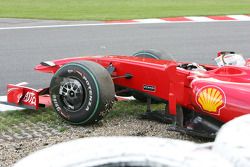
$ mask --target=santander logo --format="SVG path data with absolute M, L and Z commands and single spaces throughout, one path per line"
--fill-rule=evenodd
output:
M 24 97 L 22 101 L 26 103 L 28 103 L 32 105 L 36 105 L 36 98 L 35 93 L 31 92 L 27 92 Z

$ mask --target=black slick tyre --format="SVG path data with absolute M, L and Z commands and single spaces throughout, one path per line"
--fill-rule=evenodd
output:
M 155 59 L 161 60 L 163 56 L 163 52 L 157 50 L 151 49 L 147 50 L 143 50 L 139 51 L 134 54 L 133 55 L 133 56 L 138 57 L 150 58 Z
M 51 101 L 54 108 L 57 113 L 61 117 L 65 120 L 73 124 L 87 124 L 96 122 L 102 119 L 108 112 L 112 107 L 114 100 L 115 95 L 114 86 L 112 79 L 110 75 L 105 68 L 98 64 L 94 62 L 89 61 L 85 61 L 81 63 L 70 63 L 63 66 L 56 72 L 51 81 L 50 86 L 50 91 Z

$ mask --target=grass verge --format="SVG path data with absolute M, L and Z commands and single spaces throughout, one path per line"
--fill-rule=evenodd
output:
M 25 18 L 48 19 L 73 20 L 108 20 L 125 19 L 161 17 L 179 16 L 202 15 L 213 15 L 236 14 L 249 14 L 250 8 L 250 0 L 177 0 L 104 0 L 32 0 L 0 0 L 0 17 L 7 18 L 11 17 L 14 18 Z
M 66 130 L 68 128 L 65 128 L 65 124 L 68 124 L 58 117 L 56 113 L 54 112 L 52 108 L 48 108 L 36 111 L 31 110 L 15 111 L 11 111 L 0 113 L 0 132 L 7 131 L 5 130 L 12 129 L 16 129 L 13 127 L 21 123 L 28 125 L 31 123 L 34 123 L 41 122 L 51 127 L 60 127 L 60 131 Z M 116 118 L 122 118 L 129 116 L 127 115 L 131 115 L 135 116 L 142 112 L 146 111 L 146 106 L 144 103 L 140 103 L 135 101 L 130 101 L 126 102 L 118 102 L 114 105 L 112 110 L 104 119 L 108 121 L 108 120 Z M 152 109 L 162 109 L 164 105 L 158 104 L 154 104 Z
M 46 109 L 36 111 L 32 110 L 13 111 L 9 111 L 1 113 L 0 114 L 0 132 L 7 131 L 5 130 L 11 129 L 15 129 L 14 126 L 17 126 L 22 123 L 28 126 L 29 124 L 33 123 L 42 122 L 49 125 L 53 126 L 59 124 L 63 124 L 63 122 L 58 119 L 56 113 L 52 111 L 51 107 Z

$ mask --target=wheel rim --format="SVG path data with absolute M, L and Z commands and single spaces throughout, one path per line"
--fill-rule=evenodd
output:
M 63 106 L 63 107 L 67 108 L 70 112 L 75 112 L 80 109 L 83 104 L 85 100 L 85 92 L 86 92 L 84 88 L 79 80 L 75 78 L 64 78 L 64 79 L 60 87 L 59 92 L 60 98 L 62 102 Z

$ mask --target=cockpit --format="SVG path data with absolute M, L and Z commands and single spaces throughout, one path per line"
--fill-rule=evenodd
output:
M 247 63 L 243 56 L 241 54 L 237 54 L 234 52 L 228 51 L 224 51 L 222 52 L 218 52 L 217 57 L 214 59 L 217 65 L 218 66 L 199 65 L 201 64 L 193 63 L 183 63 L 178 65 L 179 68 L 191 71 L 207 71 L 211 70 L 216 69 L 219 67 L 230 66 L 240 67 L 247 66 Z

